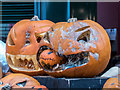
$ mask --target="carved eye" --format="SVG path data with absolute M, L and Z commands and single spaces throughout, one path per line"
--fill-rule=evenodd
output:
M 11 36 L 12 35 L 9 35 L 8 40 L 8 44 L 9 46 L 14 45 L 15 45 L 15 44 Z
M 15 45 L 15 44 L 10 34 L 8 38 L 8 44 L 9 46 L 14 45 Z M 13 34 L 14 38 L 16 39 L 16 35 L 14 27 L 12 31 L 11 33 L 14 33 Z
M 86 27 L 79 28 L 79 29 L 74 32 L 77 32 L 82 31 L 89 28 L 91 26 L 84 26 Z
M 30 45 L 30 39 L 29 41 L 30 35 L 31 34 L 27 31 L 26 30 L 26 35 L 25 40 L 26 38 L 25 42 L 25 46 Z
M 77 39 L 78 43 L 81 39 L 82 40 L 86 42 L 88 42 L 90 39 L 90 30 L 89 30 L 85 32 L 80 35 Z
M 37 40 L 38 43 L 40 43 L 41 39 L 41 37 L 38 37 Z
M 46 33 L 43 37 L 44 41 L 48 42 L 49 43 L 50 43 L 49 34 L 47 31 Z
M 30 32 L 26 31 L 26 39 L 30 38 Z
M 45 32 L 43 33 L 35 33 L 35 38 L 36 36 L 37 43 L 40 43 L 41 40 L 45 34 Z
M 24 81 L 22 82 L 15 84 L 21 87 L 24 87 L 26 85 L 27 81 Z
M 25 46 L 30 45 L 30 41 L 27 39 L 25 42 Z
M 42 38 L 45 42 L 50 43 L 49 34 L 48 32 L 43 32 L 45 33 L 35 33 L 35 36 L 38 43 L 40 43 L 40 42 Z

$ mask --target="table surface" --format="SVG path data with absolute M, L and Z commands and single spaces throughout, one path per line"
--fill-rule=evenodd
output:
M 72 89 L 77 88 L 81 89 L 79 88 L 84 89 L 101 89 L 102 90 L 104 84 L 108 78 L 103 78 L 99 77 L 93 78 L 56 78 L 49 76 L 35 76 L 33 77 L 39 81 L 41 85 L 45 85 L 46 87 L 50 89 L 50 88 L 54 89 L 52 88 L 56 89 L 55 88 L 57 89 L 62 88 L 67 88 L 69 89 L 74 88 Z

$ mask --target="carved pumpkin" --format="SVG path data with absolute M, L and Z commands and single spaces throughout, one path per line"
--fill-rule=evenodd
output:
M 50 70 L 57 68 L 57 65 L 58 63 L 61 64 L 63 63 L 63 58 L 58 56 L 59 55 L 55 55 L 57 54 L 52 50 L 47 49 L 49 50 L 44 50 L 40 55 L 39 59 L 40 65 L 41 65 L 43 69 L 44 67 L 47 71 L 47 69 Z M 53 67 L 54 67 L 54 68 L 53 69 Z
M 46 37 L 49 42 L 41 41 L 43 43 L 39 45 L 41 49 L 44 45 L 44 47 L 49 48 L 55 50 L 56 53 L 58 53 L 57 55 L 61 56 L 66 58 L 66 62 L 63 64 L 58 66 L 57 70 L 53 70 L 52 73 L 50 69 L 49 71 L 45 69 L 44 70 L 50 75 L 56 77 L 92 77 L 99 74 L 100 73 L 105 69 L 109 61 L 111 53 L 111 47 L 109 38 L 104 28 L 97 23 L 93 21 L 89 20 L 79 20 L 72 18 L 73 19 L 69 19 L 68 22 L 58 23 L 54 25 L 53 26 L 50 31 L 43 36 Z M 40 48 L 37 54 L 37 59 L 39 60 L 38 58 L 41 52 L 45 50 L 45 49 L 40 50 Z
M 11 74 L 1 79 L 0 80 L 0 88 L 3 90 L 10 90 L 16 88 L 29 88 L 30 90 L 30 88 L 34 90 L 33 88 L 41 88 L 39 87 L 46 89 L 48 89 L 44 86 L 40 85 L 40 83 L 35 79 L 29 76 L 24 74 L 20 74 L 16 73 L 17 74 Z
M 109 89 L 107 90 L 111 89 L 109 90 L 113 89 L 118 90 L 120 89 L 120 81 L 118 84 L 118 78 L 109 78 L 105 83 L 103 87 L 103 90 Z
M 29 19 L 23 20 L 20 21 L 13 26 L 8 35 L 6 43 L 6 56 L 9 67 L 15 72 L 20 72 L 25 73 L 31 75 L 35 75 L 40 74 L 40 75 L 44 74 L 43 70 L 40 67 L 36 59 L 36 54 L 39 48 L 39 43 L 42 38 L 41 36 L 41 38 L 39 37 L 36 41 L 35 34 L 36 33 L 40 33 L 40 34 L 44 33 L 49 30 L 49 29 L 54 23 L 48 20 L 39 20 L 37 16 L 33 17 L 30 21 Z

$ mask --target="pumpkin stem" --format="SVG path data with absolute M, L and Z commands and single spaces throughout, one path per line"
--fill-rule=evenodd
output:
M 38 16 L 34 16 L 31 20 L 32 21 L 39 21 L 40 19 L 39 20 Z
M 7 83 L 7 84 L 1 87 L 1 90 L 11 90 L 12 86 L 11 85 Z
M 77 20 L 77 18 L 71 18 L 70 19 L 69 18 L 67 22 L 69 23 L 72 22 L 76 22 Z

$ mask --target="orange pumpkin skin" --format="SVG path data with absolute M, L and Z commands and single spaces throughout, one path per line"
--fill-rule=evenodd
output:
M 33 87 L 37 90 L 40 89 L 44 90 L 48 90 L 48 88 L 42 85 L 37 86 Z
M 43 33 L 48 31 L 49 29 L 54 23 L 48 20 L 37 20 L 39 19 L 35 16 L 34 18 L 33 16 L 34 20 L 30 19 L 32 20 L 26 19 L 27 20 L 22 20 L 16 23 L 11 29 L 8 35 L 6 43 L 6 56 L 9 67 L 15 72 L 21 72 L 26 74 L 31 75 L 45 74 L 43 70 L 41 69 L 40 68 L 38 63 L 36 59 L 36 54 L 39 48 L 39 44 L 36 39 L 35 37 L 35 33 Z M 40 40 L 39 41 L 40 43 Z
M 47 49 L 49 50 L 44 50 L 40 55 L 39 60 L 41 67 L 47 69 L 52 69 L 52 68 L 57 66 L 58 63 L 62 64 L 64 62 L 62 57 L 60 57 L 57 55 L 56 54 L 53 50 L 51 50 Z
M 57 52 L 61 54 L 66 56 L 81 53 L 88 52 L 88 62 L 84 64 L 77 66 L 69 68 L 62 70 L 55 71 L 51 72 L 45 71 L 50 75 L 56 77 L 93 77 L 96 75 L 97 75 L 103 71 L 106 67 L 109 61 L 111 53 L 111 47 L 109 38 L 106 32 L 102 26 L 101 26 L 97 23 L 93 21 L 89 20 L 78 20 L 78 21 L 66 23 L 60 23 L 53 25 L 52 29 L 49 33 L 49 38 L 51 46 L 47 44 L 45 45 L 51 48 Z M 86 38 L 85 40 L 84 38 L 85 36 Z M 89 40 L 87 40 L 88 37 Z
M 30 89 L 35 88 L 36 88 L 41 86 L 39 82 L 35 79 L 29 76 L 24 74 L 20 74 L 16 73 L 17 74 L 11 74 L 1 79 L 0 80 L 0 88 L 3 88 L 8 87 L 12 89 L 17 88 L 30 88 L 28 89 L 32 88 Z M 44 88 L 46 87 L 42 87 L 40 88 Z
M 0 69 L 0 80 L 3 76 L 3 74 L 1 66 Z
M 120 90 L 120 84 L 119 86 L 120 83 L 118 83 L 118 78 L 109 78 L 105 83 L 103 87 L 103 90 L 107 89 L 110 90 L 115 90 L 113 89 L 117 90 Z

